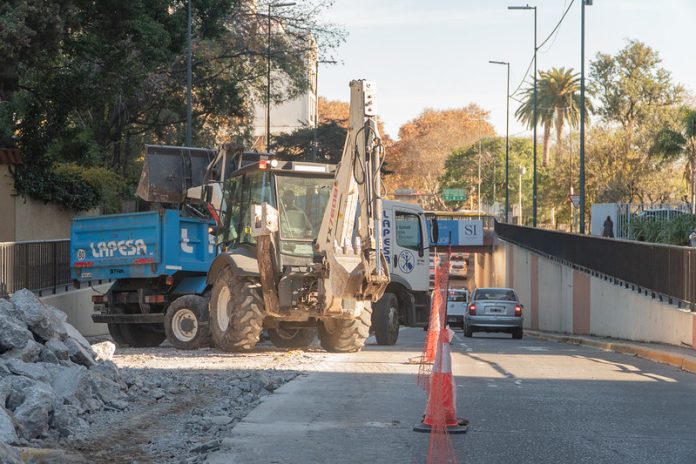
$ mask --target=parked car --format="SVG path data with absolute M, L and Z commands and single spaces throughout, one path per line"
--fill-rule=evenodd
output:
M 637 216 L 641 219 L 670 220 L 687 213 L 676 209 L 664 208 L 656 208 L 654 209 L 649 209 L 641 211 Z
M 457 327 L 464 328 L 464 317 L 467 311 L 469 296 L 469 291 L 466 289 L 450 289 L 448 293 L 447 310 L 446 320 L 450 327 Z
M 523 306 L 520 302 L 515 291 L 509 288 L 478 288 L 474 292 L 469 303 L 464 320 L 464 335 L 471 338 L 474 332 L 510 332 L 515 339 L 521 339 L 523 335 Z

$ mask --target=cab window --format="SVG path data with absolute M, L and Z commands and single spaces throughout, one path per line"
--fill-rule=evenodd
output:
M 396 234 L 397 244 L 401 247 L 418 251 L 423 249 L 422 232 L 419 216 L 415 214 L 402 212 L 397 211 L 395 216 L 396 220 Z

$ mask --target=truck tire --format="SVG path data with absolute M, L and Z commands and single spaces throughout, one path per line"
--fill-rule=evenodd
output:
M 318 334 L 321 346 L 327 351 L 332 352 L 355 352 L 360 351 L 369 335 L 372 311 L 370 303 L 366 303 L 359 317 L 355 319 L 326 319 L 318 323 Z
M 135 348 L 146 347 L 157 347 L 163 342 L 166 336 L 160 324 L 143 323 L 141 324 L 120 324 L 120 331 L 123 338 L 128 345 Z
M 280 328 L 276 329 L 269 329 L 267 330 L 270 340 L 275 347 L 284 348 L 304 348 L 310 345 L 314 340 L 317 334 L 317 330 L 314 328 Z
M 253 349 L 259 340 L 265 315 L 263 302 L 258 281 L 254 279 L 235 276 L 227 269 L 219 273 L 211 292 L 209 325 L 212 337 L 216 347 L 224 351 L 231 352 L 247 351 Z
M 396 344 L 399 333 L 399 317 L 398 298 L 392 293 L 385 293 L 381 299 L 377 301 L 374 305 L 372 316 L 372 327 L 374 331 L 377 344 L 384 346 L 391 346 Z
M 206 316 L 208 308 L 208 302 L 206 298 L 196 295 L 187 295 L 177 298 L 168 308 L 164 320 L 164 326 L 166 337 L 171 345 L 180 350 L 192 350 L 209 345 L 210 337 L 210 332 Z
M 118 347 L 123 347 L 129 345 L 122 333 L 120 328 L 125 324 L 107 323 L 108 330 L 114 344 Z

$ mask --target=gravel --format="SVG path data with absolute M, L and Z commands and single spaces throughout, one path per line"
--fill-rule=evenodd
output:
M 179 351 L 169 347 L 116 349 L 112 342 L 100 340 L 93 346 L 69 324 L 64 313 L 43 303 L 30 292 L 23 290 L 14 294 L 11 300 L 0 300 L 0 458 L 10 460 L 16 449 L 38 449 L 37 456 L 56 456 L 52 462 L 126 463 L 205 463 L 207 454 L 219 449 L 222 441 L 238 423 L 266 397 L 302 373 L 305 366 L 314 365 L 326 355 L 321 350 L 291 351 L 274 349 L 267 342 L 259 344 L 255 352 L 243 354 L 224 353 L 212 348 L 190 351 Z

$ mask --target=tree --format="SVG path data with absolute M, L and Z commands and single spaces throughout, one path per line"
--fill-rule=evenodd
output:
M 0 8 L 0 36 L 18 40 L 0 44 L 0 62 L 9 63 L 9 71 L 0 84 L 1 95 L 10 95 L 8 103 L 0 105 L 0 122 L 8 134 L 17 134 L 25 162 L 15 173 L 16 191 L 49 201 L 59 201 L 70 207 L 85 207 L 74 202 L 67 204 L 42 183 L 55 183 L 53 168 L 59 162 L 73 162 L 81 166 L 102 166 L 126 177 L 133 183 L 137 180 L 137 164 L 143 143 L 182 144 L 185 132 L 186 32 L 187 2 L 161 0 L 103 1 L 71 0 L 12 0 L 9 6 Z M 192 0 L 193 20 L 193 131 L 195 144 L 205 146 L 249 138 L 250 99 L 263 100 L 268 48 L 274 71 L 283 77 L 284 85 L 272 88 L 272 98 L 276 103 L 303 92 L 309 85 L 306 57 L 318 48 L 326 53 L 343 40 L 344 32 L 319 20 L 330 1 L 312 0 L 282 10 L 282 17 L 271 17 L 274 34 L 267 44 L 268 17 L 254 3 L 232 0 Z
M 386 159 L 391 169 L 399 173 L 389 176 L 385 182 L 390 192 L 398 188 L 413 188 L 423 195 L 423 207 L 443 209 L 447 208 L 440 198 L 441 188 L 440 179 L 443 173 L 447 157 L 457 148 L 467 146 L 482 137 L 494 135 L 493 126 L 487 121 L 488 113 L 472 103 L 463 109 L 441 110 L 426 109 L 419 116 L 403 125 L 399 131 L 399 140 L 387 151 Z
M 590 65 L 590 88 L 600 104 L 596 112 L 607 122 L 618 122 L 626 133 L 628 146 L 632 144 L 637 131 L 641 128 L 646 128 L 659 121 L 681 101 L 684 91 L 682 87 L 672 83 L 670 72 L 660 66 L 661 61 L 658 52 L 641 42 L 632 40 L 614 56 L 608 54 L 598 53 Z
M 574 73 L 572 68 L 553 68 L 548 71 L 540 71 L 537 83 L 537 119 L 543 127 L 543 166 L 547 166 L 549 162 L 551 129 L 555 127 L 557 148 L 561 146 L 563 130 L 566 124 L 573 128 L 578 127 L 580 115 L 580 81 L 578 73 Z M 530 86 L 524 92 L 523 102 L 515 114 L 518 119 L 532 129 L 534 122 L 534 87 Z M 590 100 L 586 99 L 587 109 L 591 111 L 592 107 Z M 585 116 L 589 121 L 589 111 Z
M 467 146 L 455 149 L 446 159 L 444 172 L 440 180 L 442 187 L 465 189 L 470 198 L 466 201 L 448 204 L 453 208 L 465 208 L 472 204 L 478 205 L 480 200 L 476 198 L 477 193 L 479 158 L 481 152 L 481 205 L 503 203 L 505 192 L 505 137 L 488 137 L 482 139 L 479 146 L 478 141 Z M 531 178 L 532 142 L 528 139 L 512 137 L 510 141 L 509 162 L 509 198 L 510 206 L 517 204 L 517 200 L 519 184 L 519 168 L 525 168 L 522 185 L 523 192 L 522 197 L 523 209 L 529 211 L 531 207 L 531 195 L 532 187 Z
M 684 176 L 689 182 L 690 200 L 692 212 L 696 214 L 696 109 L 686 108 L 682 110 L 681 127 L 677 130 L 667 127 L 662 129 L 657 135 L 650 153 L 664 156 L 668 158 L 677 158 L 682 157 L 686 159 L 686 164 Z

